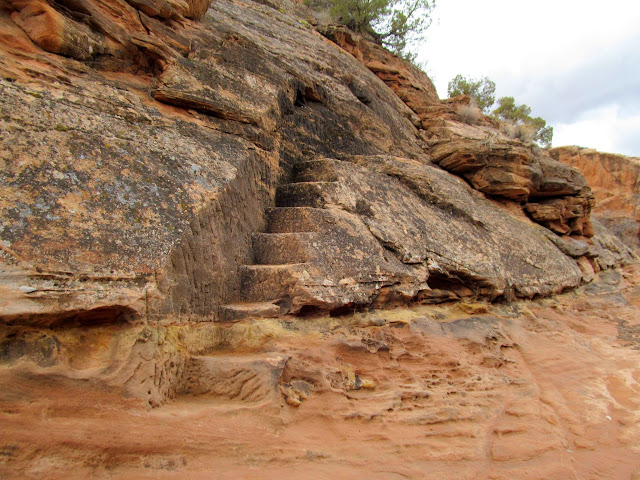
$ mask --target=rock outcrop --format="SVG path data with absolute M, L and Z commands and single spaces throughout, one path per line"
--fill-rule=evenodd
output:
M 585 176 L 593 192 L 596 202 L 593 213 L 596 218 L 627 245 L 637 252 L 640 250 L 640 159 L 627 157 L 621 155 L 598 152 L 592 149 L 576 147 L 558 147 L 550 151 L 551 156 L 561 162 L 577 169 Z
M 440 102 L 428 76 L 378 46 L 341 28 L 315 29 L 297 15 L 297 6 L 219 0 L 205 13 L 207 1 L 14 0 L 0 2 L 0 216 L 0 317 L 4 331 L 2 351 L 9 363 L 29 358 L 40 366 L 99 371 L 94 377 L 157 406 L 182 392 L 219 388 L 197 382 L 198 371 L 235 374 L 176 346 L 184 330 L 153 330 L 160 325 L 203 326 L 202 339 L 222 326 L 275 316 L 286 322 L 321 312 L 337 315 L 360 309 L 466 300 L 508 301 L 558 293 L 592 280 L 598 272 L 628 260 L 628 251 L 589 218 L 594 199 L 583 175 L 536 148 L 504 135 L 487 117 L 468 125 L 456 109 L 466 98 Z M 119 353 L 77 366 L 63 351 L 51 329 L 71 335 L 94 328 L 100 340 L 118 337 Z M 280 391 L 295 404 L 305 385 L 260 386 L 268 395 Z
M 3 319 L 9 323 L 55 324 L 159 318 L 168 314 L 205 321 L 236 318 L 244 312 L 281 313 L 459 297 L 461 293 L 489 298 L 546 295 L 581 283 L 579 265 L 557 248 L 535 222 L 560 235 L 592 236 L 589 188 L 581 175 L 518 141 L 506 138 L 486 120 L 473 126 L 462 123 L 450 103 L 440 102 L 428 77 L 377 46 L 338 28 L 323 33 L 343 48 L 329 42 L 296 17 L 259 4 L 217 3 L 202 21 L 202 2 L 31 2 L 3 2 L 3 159 L 3 257 L 5 262 Z M 308 215 L 328 215 L 333 220 L 312 226 L 318 241 L 297 228 L 299 212 L 291 211 L 280 236 L 269 235 L 271 208 L 326 209 Z M 335 178 L 326 179 L 308 169 L 306 181 L 290 177 L 322 157 L 334 159 Z M 304 261 L 256 257 L 291 244 L 304 251 Z M 464 178 L 485 197 L 438 169 L 436 165 Z M 501 198 L 524 207 L 497 209 L 491 201 Z M 271 295 L 252 294 L 254 283 Z M 249 300 L 263 305 L 242 306 Z M 523 247 L 511 250 L 513 240 Z
M 434 87 L 426 75 L 415 67 L 402 61 L 382 48 L 353 34 L 343 27 L 330 27 L 324 33 L 360 61 L 390 87 L 415 114 L 414 122 L 421 136 L 430 147 L 429 152 L 432 160 L 446 170 L 462 176 L 476 189 L 490 196 L 528 202 L 525 209 L 533 220 L 544 225 L 560 235 L 575 234 L 590 237 L 594 234 L 588 217 L 594 200 L 586 180 L 574 169 L 564 167 L 540 149 L 511 138 L 502 131 L 495 120 L 483 117 L 470 125 L 457 113 L 457 107 L 469 103 L 469 98 L 463 96 L 443 102 L 439 101 Z
M 42 330 L 36 334 L 16 333 L 23 346 L 0 350 L 5 366 L 0 371 L 0 475 L 10 478 L 59 478 L 62 468 L 66 477 L 117 478 L 187 478 L 212 476 L 221 479 L 346 478 L 466 479 L 481 476 L 501 480 L 517 478 L 614 480 L 634 478 L 640 471 L 640 379 L 637 372 L 640 343 L 640 271 L 636 265 L 620 272 L 611 270 L 572 293 L 538 301 L 497 305 L 466 303 L 365 312 L 337 318 L 325 316 L 290 322 L 271 319 L 228 325 L 181 324 L 147 327 Z M 174 398 L 160 409 L 149 409 L 139 396 L 157 385 Z M 142 360 L 156 355 L 157 370 L 149 372 Z M 114 368 L 96 373 L 97 366 L 109 358 Z M 126 359 L 127 348 L 139 363 L 113 361 Z M 154 405 L 165 400 L 160 394 L 147 400 Z M 130 398 L 114 387 L 125 383 Z
M 600 203 L 637 217 L 637 172 L 601 155 L 594 162 L 607 165 L 618 193 L 633 174 L 635 183 L 618 206 L 585 166 L 586 152 L 544 151 L 509 136 L 488 116 L 470 120 L 461 113 L 468 96 L 441 101 L 426 74 L 342 26 L 314 27 L 304 19 L 304 7 L 287 1 L 197 0 L 0 0 L 0 439 L 0 477 L 52 478 L 57 475 L 125 478 L 211 476 L 234 478 L 370 477 L 375 478 L 607 478 L 627 478 L 638 469 L 638 375 L 637 371 L 639 272 L 627 264 L 634 255 L 607 227 L 620 235 L 619 221 L 590 220 L 595 197 Z

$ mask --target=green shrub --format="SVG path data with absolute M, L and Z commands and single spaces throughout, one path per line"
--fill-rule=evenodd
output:
M 448 92 L 449 98 L 463 94 L 470 96 L 476 102 L 478 107 L 487 115 L 495 102 L 495 82 L 486 77 L 475 80 L 466 78 L 461 75 L 457 75 L 448 83 Z
M 553 127 L 546 125 L 546 121 L 540 117 L 530 117 L 531 109 L 527 104 L 517 105 L 513 97 L 503 97 L 498 100 L 499 106 L 492 112 L 494 117 L 512 124 L 523 132 L 527 131 L 531 132 L 531 141 L 534 141 L 543 147 L 547 148 L 551 146 L 553 134 Z M 522 133 L 514 137 L 528 136 L 528 134 Z
M 517 105 L 513 97 L 500 97 L 498 101 L 498 107 L 491 112 L 491 116 L 501 121 L 503 130 L 509 137 L 519 139 L 526 143 L 536 142 L 539 146 L 547 148 L 551 147 L 553 135 L 553 127 L 546 125 L 546 121 L 540 117 L 531 117 L 531 107 L 525 104 Z M 485 114 L 489 114 L 490 109 L 495 102 L 495 82 L 485 77 L 476 80 L 457 75 L 448 83 L 448 94 L 450 98 L 464 93 L 471 97 Z M 467 119 L 472 119 L 471 112 L 465 110 L 463 119 L 466 123 L 470 123 Z

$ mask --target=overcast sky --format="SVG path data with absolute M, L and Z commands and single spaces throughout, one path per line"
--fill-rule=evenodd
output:
M 640 157 L 640 0 L 539 0 L 533 1 L 499 0 L 437 0 L 434 21 L 420 50 L 418 60 L 426 63 L 425 69 L 435 83 L 441 98 L 447 98 L 447 84 L 457 74 L 476 78 L 487 76 L 497 83 L 497 97 L 514 96 L 517 103 L 525 103 L 532 107 L 532 116 L 540 116 L 554 127 L 553 146 L 577 145 Z

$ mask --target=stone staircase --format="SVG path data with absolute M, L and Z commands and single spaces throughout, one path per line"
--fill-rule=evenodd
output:
M 294 168 L 291 183 L 281 185 L 276 189 L 275 208 L 268 209 L 265 232 L 255 234 L 253 238 L 253 264 L 241 266 L 240 271 L 242 288 L 240 302 L 221 306 L 219 319 L 224 322 L 232 322 L 251 317 L 271 318 L 290 313 L 293 290 L 303 277 L 309 277 L 309 269 L 313 270 L 312 259 L 313 246 L 317 238 L 318 225 L 324 222 L 333 223 L 332 214 L 325 208 L 327 204 L 335 203 L 336 193 L 340 187 L 333 160 L 325 159 L 300 162 Z

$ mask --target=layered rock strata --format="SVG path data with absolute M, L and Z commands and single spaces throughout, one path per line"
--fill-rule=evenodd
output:
M 629 253 L 588 219 L 593 198 L 583 176 L 538 149 L 502 134 L 486 117 L 471 126 L 456 111 L 456 101 L 440 102 L 428 76 L 373 44 L 340 29 L 319 33 L 297 15 L 296 5 L 284 4 L 280 11 L 262 3 L 219 0 L 205 14 L 202 2 L 156 1 L 0 1 L 0 192 L 1 232 L 0 317 L 8 332 L 2 348 L 13 355 L 34 348 L 58 353 L 60 346 L 38 338 L 38 331 L 49 328 L 72 332 L 97 327 L 129 332 L 121 338 L 127 361 L 103 368 L 109 385 L 128 384 L 129 392 L 159 406 L 183 386 L 168 380 L 217 366 L 198 364 L 166 338 L 153 330 L 158 324 L 232 322 L 260 317 L 279 317 L 324 312 L 339 314 L 357 309 L 466 299 L 510 300 L 557 293 L 591 280 L 598 271 L 627 260 Z
M 526 203 L 524 210 L 535 221 L 542 224 L 559 235 L 573 235 L 594 236 L 589 214 L 594 203 L 590 188 L 582 175 L 574 169 L 562 165 L 536 146 L 527 145 L 509 136 L 497 121 L 481 115 L 473 121 L 466 121 L 459 111 L 460 107 L 469 103 L 469 97 L 461 96 L 440 103 L 433 85 L 426 75 L 415 67 L 404 62 L 382 48 L 350 32 L 343 27 L 329 27 L 322 32 L 360 61 L 394 91 L 415 114 L 413 120 L 421 136 L 429 147 L 428 151 L 432 160 L 446 170 L 463 177 L 476 189 L 488 195 Z
M 640 268 L 603 272 L 596 281 L 570 293 L 543 300 L 494 305 L 463 302 L 434 306 L 380 310 L 335 318 L 325 316 L 290 322 L 269 318 L 230 325 L 190 324 L 109 328 L 43 329 L 35 334 L 13 326 L 14 348 L 0 350 L 5 366 L 0 369 L 0 475 L 10 478 L 60 478 L 61 469 L 66 477 L 166 478 L 353 478 L 466 479 L 480 476 L 501 480 L 517 478 L 616 480 L 634 478 L 640 471 L 640 379 L 637 374 L 640 343 Z M 165 397 L 146 393 L 161 388 L 174 399 L 160 409 L 148 409 Z M 141 362 L 156 355 L 155 370 Z
M 456 297 L 461 292 L 494 298 L 552 293 L 580 283 L 579 268 L 540 233 L 523 234 L 524 250 L 499 253 L 500 238 L 537 228 L 531 223 L 494 209 L 488 201 L 436 168 L 436 164 L 463 177 L 485 195 L 523 202 L 528 217 L 557 233 L 591 236 L 589 190 L 581 175 L 514 140 L 507 140 L 486 121 L 474 127 L 461 123 L 450 105 L 439 101 L 428 77 L 373 44 L 340 32 L 327 35 L 344 48 L 326 41 L 297 18 L 255 3 L 246 7 L 220 1 L 199 24 L 187 19 L 201 17 L 201 3 L 121 2 L 56 2 L 44 5 L 35 1 L 3 3 L 3 50 L 4 210 L 3 251 L 6 267 L 4 318 L 11 322 L 43 323 L 88 322 L 111 316 L 118 319 L 174 314 L 193 319 L 219 319 L 227 307 L 255 298 L 244 290 L 252 283 L 292 285 L 298 293 L 283 291 L 274 299 L 285 313 L 311 308 L 335 309 L 345 305 L 384 305 L 390 296 L 412 300 Z M 252 236 L 267 229 L 265 209 L 288 202 L 302 208 L 322 208 L 342 218 L 343 227 L 327 229 L 307 261 L 296 267 L 250 267 L 254 257 Z M 359 180 L 284 184 L 295 165 L 317 158 L 336 158 L 340 177 Z M 279 241 L 304 244 L 301 235 Z
M 592 149 L 576 147 L 558 147 L 549 151 L 553 158 L 578 170 L 585 176 L 593 192 L 596 202 L 593 212 L 594 216 L 611 231 L 637 252 L 640 248 L 640 159 L 616 154 L 603 153 Z

